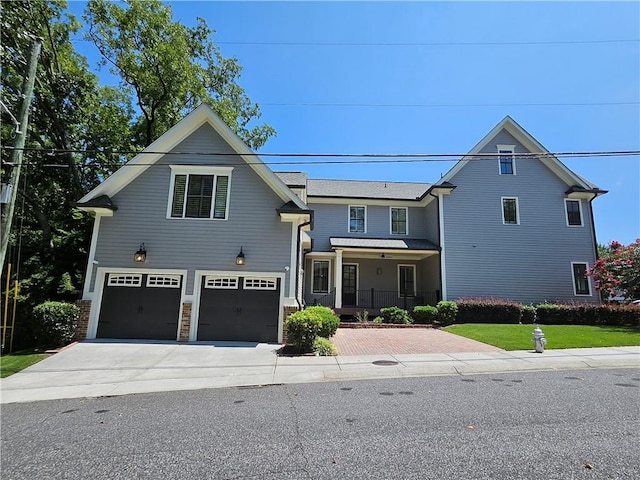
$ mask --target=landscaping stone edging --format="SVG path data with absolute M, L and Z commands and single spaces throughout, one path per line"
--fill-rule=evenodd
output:
M 410 328 L 435 328 L 430 324 L 382 324 L 371 322 L 340 322 L 339 328 L 352 328 L 356 329 L 361 328 Z

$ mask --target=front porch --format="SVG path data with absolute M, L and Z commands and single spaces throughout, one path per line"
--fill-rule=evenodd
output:
M 378 290 L 374 288 L 364 290 L 356 290 L 352 298 L 345 303 L 344 295 L 342 305 L 338 307 L 336 304 L 336 294 L 335 290 L 324 296 L 319 298 L 315 298 L 313 305 L 320 305 L 332 308 L 337 315 L 354 315 L 363 310 L 367 310 L 369 315 L 376 316 L 380 314 L 380 309 L 391 306 L 396 306 L 404 309 L 410 311 L 416 306 L 421 305 L 431 305 L 435 306 L 442 298 L 439 290 L 428 292 L 416 292 L 415 295 L 402 295 L 397 291 L 392 291 Z

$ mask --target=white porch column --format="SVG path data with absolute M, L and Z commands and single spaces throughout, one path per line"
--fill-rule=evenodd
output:
M 336 250 L 335 265 L 335 270 L 334 282 L 336 294 L 335 295 L 335 308 L 342 308 L 342 254 L 343 254 L 342 250 Z

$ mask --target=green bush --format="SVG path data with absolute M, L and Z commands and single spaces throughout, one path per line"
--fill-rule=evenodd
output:
M 537 322 L 541 324 L 550 325 L 556 325 L 565 324 L 563 325 L 575 324 L 575 307 L 571 305 L 553 304 L 545 304 L 536 305 Z
M 438 322 L 443 326 L 447 326 L 452 324 L 456 320 L 456 316 L 458 309 L 456 302 L 450 301 L 441 301 L 436 305 L 438 312 Z
M 379 324 L 380 324 L 384 323 L 384 318 L 381 316 L 376 316 L 373 321 L 374 323 Z
M 411 314 L 413 319 L 416 324 L 432 324 L 438 320 L 438 310 L 436 307 L 427 305 L 429 306 L 415 306 Z
M 318 314 L 308 309 L 295 312 L 288 316 L 285 325 L 287 332 L 287 342 L 291 344 L 301 353 L 308 353 L 313 351 L 314 342 L 322 328 L 322 320 Z
M 328 338 L 321 337 L 316 337 L 313 344 L 313 349 L 318 355 L 323 356 L 333 356 L 337 355 L 337 351 L 335 347 Z
M 321 337 L 329 338 L 335 334 L 340 322 L 340 318 L 334 314 L 332 310 L 329 307 L 319 306 L 306 307 L 304 311 L 317 315 L 321 321 L 321 328 L 318 334 Z
M 405 324 L 412 323 L 412 319 L 407 311 L 396 306 L 381 308 L 380 311 L 385 323 L 400 324 Z
M 491 298 L 474 298 L 470 299 L 463 299 L 457 300 L 458 311 L 455 319 L 456 323 L 489 323 L 512 324 L 520 323 L 522 314 L 521 307 L 519 304 L 507 300 Z
M 531 305 L 524 305 L 521 307 L 522 315 L 521 322 L 524 324 L 532 324 L 536 322 L 536 308 Z
M 48 301 L 36 306 L 33 311 L 31 326 L 34 336 L 39 346 L 52 346 L 56 347 L 66 345 L 72 341 L 76 332 L 79 318 L 79 308 L 73 304 L 61 302 Z

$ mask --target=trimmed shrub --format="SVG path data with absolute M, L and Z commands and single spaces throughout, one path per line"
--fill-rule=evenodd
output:
M 294 312 L 287 317 L 285 324 L 287 331 L 287 341 L 291 344 L 301 353 L 308 353 L 313 351 L 314 342 L 322 328 L 322 320 L 318 314 L 306 308 L 305 310 Z
M 429 306 L 415 306 L 411 314 L 413 319 L 416 324 L 432 324 L 438 320 L 438 310 L 436 307 L 427 305 Z
M 456 316 L 458 309 L 456 302 L 450 301 L 440 301 L 436 306 L 438 313 L 438 322 L 443 326 L 447 326 L 452 324 L 456 320 Z
M 541 324 L 551 325 L 568 324 L 575 324 L 575 313 L 574 311 L 575 307 L 571 305 L 553 304 L 541 304 L 536 306 L 537 322 Z
M 313 344 L 313 349 L 318 355 L 323 356 L 333 356 L 337 355 L 337 351 L 335 347 L 328 338 L 321 337 L 316 337 Z
M 405 324 L 412 323 L 412 319 L 407 311 L 396 306 L 381 308 L 380 311 L 385 323 L 400 324 Z
M 35 338 L 39 346 L 62 346 L 68 344 L 73 340 L 79 320 L 79 309 L 76 305 L 62 302 L 49 301 L 36 306 L 33 311 L 32 318 L 32 330 Z
M 507 300 L 490 298 L 462 299 L 457 301 L 458 311 L 456 317 L 456 323 L 486 323 L 515 324 L 520 323 L 522 314 L 521 307 L 519 304 Z
M 373 321 L 374 323 L 379 324 L 380 324 L 384 323 L 384 318 L 381 316 L 376 316 Z
M 524 324 L 532 324 L 536 322 L 536 308 L 531 305 L 523 305 L 521 308 L 522 313 L 521 322 Z
M 328 307 L 320 306 L 313 306 L 305 308 L 305 311 L 318 316 L 321 322 L 321 329 L 317 336 L 328 338 L 334 335 L 340 323 L 340 318 L 334 314 L 332 310 Z

